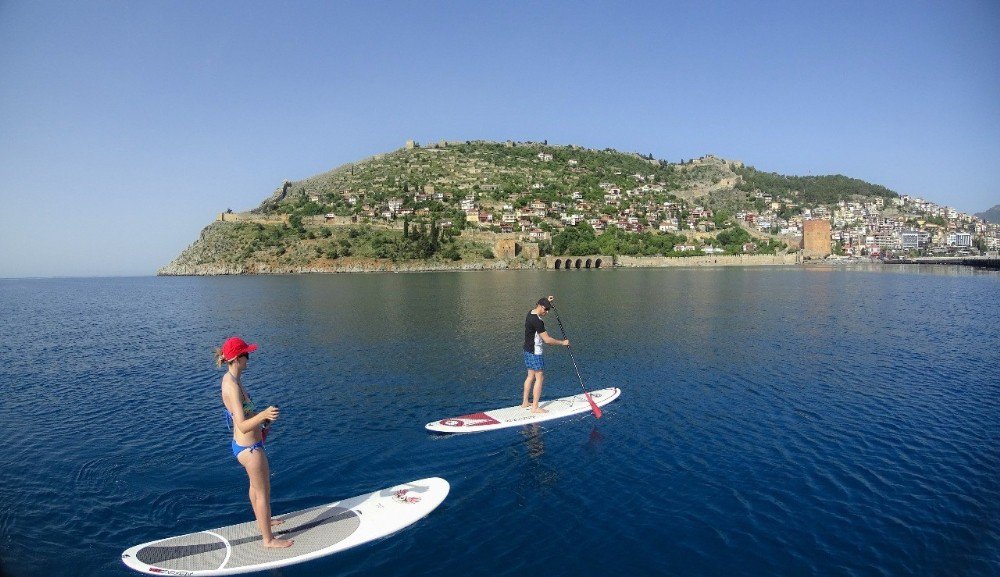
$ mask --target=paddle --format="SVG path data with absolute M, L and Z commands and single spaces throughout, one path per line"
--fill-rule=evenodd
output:
M 568 346 L 569 352 L 580 383 L 586 397 L 596 418 L 600 419 L 602 415 L 600 408 L 596 404 L 585 387 L 570 344 Z M 563 339 L 568 339 L 565 329 L 553 302 L 552 305 L 552 309 L 556 315 L 556 319 L 562 333 Z

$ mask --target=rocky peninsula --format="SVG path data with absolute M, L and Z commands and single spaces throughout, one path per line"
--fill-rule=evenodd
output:
M 202 275 L 539 269 L 588 268 L 587 261 L 604 263 L 602 267 L 791 265 L 833 254 L 875 254 L 903 236 L 892 232 L 916 219 L 904 211 L 911 209 L 899 194 L 880 186 L 842 176 L 788 177 L 759 171 L 740 162 L 710 155 L 672 162 L 642 154 L 531 142 L 443 141 L 423 146 L 411 141 L 401 149 L 348 164 L 301 181 L 283 181 L 257 208 L 244 212 L 223 211 L 186 250 L 156 273 L 162 275 Z M 880 232 L 858 241 L 854 231 L 867 226 Z M 806 225 L 819 219 L 829 223 L 808 233 Z M 978 242 L 996 242 L 996 232 L 982 236 Z M 960 217 L 951 228 L 965 226 Z

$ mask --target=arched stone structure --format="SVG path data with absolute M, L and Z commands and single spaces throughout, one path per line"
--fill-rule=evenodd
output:
M 545 267 L 550 269 L 559 270 L 566 270 L 575 269 L 579 270 L 588 269 L 614 268 L 614 259 L 610 256 L 605 255 L 555 256 L 551 255 L 544 257 Z

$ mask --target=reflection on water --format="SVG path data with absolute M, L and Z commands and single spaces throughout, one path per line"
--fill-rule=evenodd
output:
M 533 459 L 538 459 L 544 454 L 545 450 L 544 442 L 541 435 L 541 429 L 539 423 L 532 423 L 523 427 L 520 434 L 526 439 L 527 455 Z
M 592 428 L 590 435 L 588 437 L 587 448 L 592 451 L 596 450 L 604 441 L 604 437 L 601 433 L 596 424 Z
M 869 272 L 883 274 L 888 273 L 901 274 L 949 276 L 998 275 L 997 271 L 969 266 L 953 264 L 892 264 L 870 263 L 846 263 L 842 264 L 822 263 L 804 265 L 803 270 L 807 272 L 826 272 L 833 273 L 845 271 L 858 272 Z
M 516 467 L 520 469 L 522 490 L 521 501 L 526 505 L 531 502 L 531 495 L 540 490 L 548 492 L 556 488 L 561 475 L 559 468 L 549 463 L 549 459 L 545 457 L 546 451 L 543 435 L 548 431 L 537 423 L 524 425 L 519 432 L 523 440 L 520 447 L 516 449 L 517 455 Z

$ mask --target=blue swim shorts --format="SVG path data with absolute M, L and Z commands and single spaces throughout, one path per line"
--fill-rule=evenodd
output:
M 530 370 L 534 370 L 539 371 L 544 370 L 544 362 L 543 355 L 530 353 L 525 351 L 523 355 L 525 366 Z

